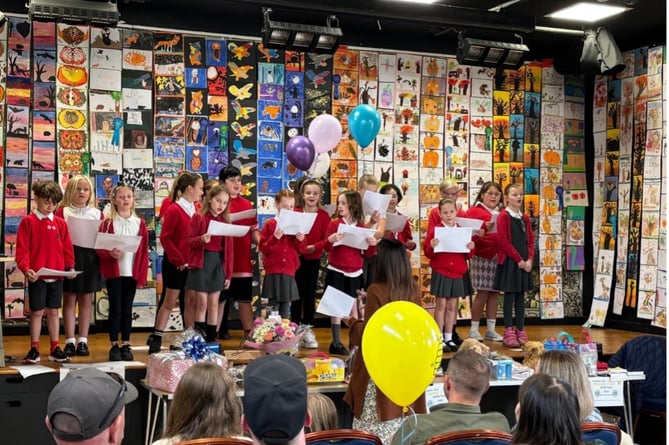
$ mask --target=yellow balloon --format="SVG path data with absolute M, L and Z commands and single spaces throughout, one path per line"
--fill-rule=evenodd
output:
M 442 356 L 442 345 L 441 334 L 432 316 L 422 307 L 412 302 L 404 301 L 395 301 L 382 307 L 368 320 L 363 333 L 361 350 L 364 362 L 371 378 L 379 389 L 393 402 L 399 406 L 406 407 L 415 401 L 433 381 L 436 372 L 441 364 Z

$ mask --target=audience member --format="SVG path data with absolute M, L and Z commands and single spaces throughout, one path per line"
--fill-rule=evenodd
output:
M 570 383 L 575 392 L 580 407 L 579 416 L 582 422 L 603 422 L 601 414 L 595 406 L 590 382 L 584 362 L 578 354 L 572 351 L 564 350 L 547 350 L 542 353 L 537 364 L 535 371 L 561 379 Z M 632 445 L 633 441 L 629 434 L 621 430 L 621 445 Z
M 580 410 L 578 399 L 570 384 L 558 378 L 539 373 L 532 376 L 525 380 L 519 390 L 516 411 L 517 424 L 512 440 L 512 444 L 533 445 L 582 445 L 579 414 Z
M 429 414 L 417 415 L 415 423 L 415 430 L 409 438 L 402 440 L 403 436 L 407 436 L 412 430 L 414 419 L 407 419 L 395 435 L 392 441 L 392 445 L 413 445 L 424 444 L 430 437 L 444 433 L 472 429 L 485 429 L 506 432 L 510 431 L 508 422 L 504 415 L 498 412 L 482 413 L 479 406 L 482 396 L 489 389 L 490 366 L 486 358 L 474 351 L 474 350 L 459 350 L 449 361 L 444 378 L 444 391 L 449 403 L 433 406 Z
M 291 445 L 305 445 L 304 435 L 306 427 L 311 427 L 311 417 L 307 407 L 307 394 L 306 369 L 303 363 L 294 357 L 283 355 L 266 355 L 253 360 L 246 368 L 244 375 L 244 385 L 245 391 L 243 402 L 242 428 L 251 435 L 254 444 Z
M 125 405 L 136 399 L 138 394 L 135 387 L 115 374 L 108 374 L 94 367 L 88 367 L 69 372 L 65 378 L 55 386 L 48 397 L 46 423 L 47 427 L 54 437 L 57 445 L 74 443 L 85 445 L 119 444 L 123 441 L 125 422 Z
M 311 425 L 308 429 L 308 432 L 315 432 L 327 430 L 337 429 L 339 425 L 338 415 L 336 407 L 333 401 L 326 395 L 319 393 L 309 393 L 307 402 L 308 410 L 311 415 L 312 420 Z
M 393 435 L 402 422 L 402 407 L 396 405 L 378 388 L 370 377 L 363 359 L 365 351 L 361 350 L 353 359 L 351 380 L 343 399 L 351 408 L 354 417 L 353 428 L 363 430 L 377 435 L 384 443 L 389 443 Z M 374 282 L 368 287 L 364 310 L 365 319 L 369 320 L 377 310 L 389 303 L 396 301 L 410 301 L 419 305 L 421 301 L 420 289 L 412 276 L 408 257 L 404 245 L 397 240 L 384 238 L 378 242 L 378 253 L 380 261 L 375 262 Z M 350 326 L 349 339 L 352 347 L 361 346 L 363 333 L 366 325 L 365 320 L 350 317 L 343 320 Z M 415 412 L 425 413 L 425 397 L 421 395 L 412 405 Z
M 225 369 L 211 362 L 198 362 L 186 371 L 179 382 L 169 409 L 166 427 L 161 439 L 153 443 L 153 445 L 171 445 L 187 440 L 200 438 L 229 437 L 239 438 L 241 434 L 241 404 L 235 393 L 235 382 Z

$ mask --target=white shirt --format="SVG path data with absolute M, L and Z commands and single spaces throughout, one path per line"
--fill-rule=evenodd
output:
M 114 233 L 122 235 L 132 235 L 134 236 L 139 235 L 140 221 L 139 217 L 132 215 L 127 219 L 117 215 L 114 219 L 113 222 Z M 133 263 L 135 254 L 130 252 L 125 252 L 117 259 L 118 263 L 120 276 L 131 277 L 133 276 Z

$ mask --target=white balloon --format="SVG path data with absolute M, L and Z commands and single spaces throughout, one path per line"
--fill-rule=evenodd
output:
M 330 157 L 328 153 L 321 153 L 317 155 L 307 173 L 311 178 L 316 179 L 326 174 L 330 166 Z

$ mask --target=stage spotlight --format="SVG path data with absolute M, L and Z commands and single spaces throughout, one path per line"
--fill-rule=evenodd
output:
M 511 69 L 517 69 L 523 62 L 525 55 L 530 49 L 522 43 L 515 43 L 492 41 L 480 39 L 466 38 L 459 34 L 458 39 L 458 44 L 456 56 L 459 63 L 469 65 L 478 66 L 497 67 Z
M 334 15 L 328 16 L 326 26 L 316 26 L 274 21 L 270 19 L 270 13 L 273 11 L 269 8 L 263 8 L 264 21 L 264 25 L 262 29 L 262 42 L 265 47 L 270 48 L 329 54 L 333 54 L 337 50 L 342 33 L 337 19 Z

